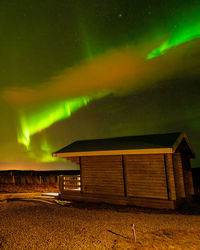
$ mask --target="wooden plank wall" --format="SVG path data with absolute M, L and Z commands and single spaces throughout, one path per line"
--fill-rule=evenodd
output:
M 184 180 L 183 175 L 183 171 L 181 158 L 181 154 L 179 153 L 175 153 L 171 156 L 173 157 L 174 175 L 175 179 L 176 192 L 177 198 L 184 198 L 186 197 L 185 192 Z
M 125 170 L 126 180 L 127 196 L 131 197 L 156 198 L 164 199 L 168 199 L 168 195 L 167 188 L 164 157 L 161 153 L 152 155 L 127 155 L 124 157 L 125 161 Z
M 122 165 L 122 156 L 84 156 L 86 157 L 81 157 L 81 178 L 82 176 L 83 190 L 81 190 L 85 193 L 89 193 L 117 195 L 124 196 L 123 170 Z

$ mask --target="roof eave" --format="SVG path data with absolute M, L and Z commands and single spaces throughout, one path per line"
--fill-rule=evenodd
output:
M 191 152 L 191 158 L 195 158 L 195 154 L 192 146 L 186 134 L 187 133 L 181 133 L 177 139 L 176 140 L 174 144 L 173 145 L 172 150 L 173 148 L 173 153 L 175 153 L 178 147 L 184 138 L 185 140 L 186 141 L 189 148 Z
M 139 149 L 121 150 L 115 150 L 97 151 L 92 151 L 74 152 L 55 153 L 53 153 L 53 157 L 62 157 L 60 158 L 70 157 L 89 156 L 94 156 L 113 155 L 122 155 L 141 154 L 158 154 L 173 153 L 173 148 L 153 148 L 151 149 Z

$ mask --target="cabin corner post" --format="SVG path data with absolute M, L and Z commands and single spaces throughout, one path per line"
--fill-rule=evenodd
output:
M 189 201 L 190 199 L 191 201 L 192 195 L 194 195 L 194 191 L 193 180 L 191 168 L 190 161 L 190 159 L 186 156 L 182 154 L 181 155 L 183 169 L 183 173 L 185 189 L 186 197 Z
M 190 195 L 194 195 L 195 194 L 194 191 L 194 186 L 193 181 L 192 172 L 191 169 L 188 173 L 188 180 L 190 184 L 189 189 L 189 193 Z
M 127 179 L 126 174 L 127 176 L 127 172 L 126 167 L 127 169 L 126 159 L 124 155 L 122 155 L 122 161 L 123 175 L 124 189 L 124 196 L 127 197 Z
M 186 197 L 185 190 L 184 179 L 182 165 L 181 158 L 181 154 L 179 153 L 174 153 L 172 156 L 174 169 L 175 183 L 176 188 L 177 198 L 184 198 Z
M 176 194 L 175 183 L 173 167 L 172 154 L 164 154 L 165 166 L 167 181 L 168 193 L 169 200 L 176 200 Z

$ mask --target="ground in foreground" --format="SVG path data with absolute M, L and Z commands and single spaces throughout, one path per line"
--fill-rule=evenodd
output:
M 200 249 L 200 210 L 198 207 L 193 210 L 189 209 L 174 212 L 157 210 L 92 204 L 80 203 L 67 203 L 63 206 L 59 205 L 54 202 L 47 202 L 37 199 L 30 198 L 26 200 L 18 199 L 0 201 L 0 249 L 109 249 L 190 249 Z M 131 224 L 135 224 L 136 234 L 136 243 L 134 240 Z

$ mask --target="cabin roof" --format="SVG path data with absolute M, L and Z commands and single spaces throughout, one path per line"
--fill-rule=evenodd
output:
M 187 137 L 185 133 L 177 132 L 178 133 L 156 134 L 147 135 L 131 136 L 121 137 L 101 139 L 84 140 L 76 141 L 68 145 L 53 153 L 53 156 L 58 157 L 82 156 L 85 155 L 106 155 L 127 154 L 132 154 L 137 153 L 135 154 L 150 153 L 174 153 L 184 138 L 191 152 L 192 156 L 194 156 L 194 153 Z

